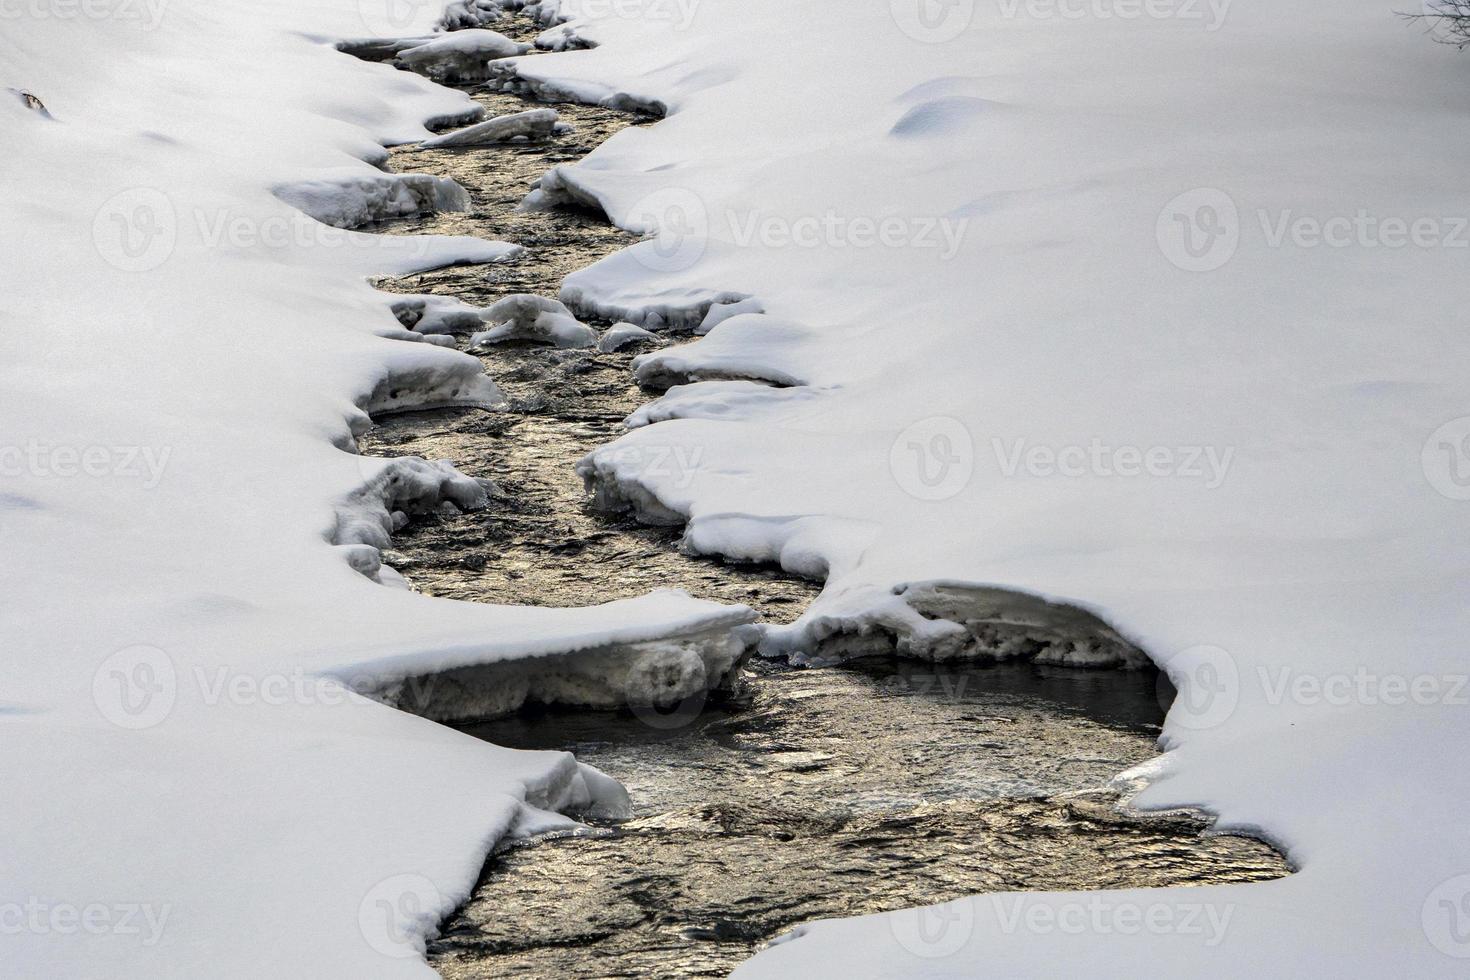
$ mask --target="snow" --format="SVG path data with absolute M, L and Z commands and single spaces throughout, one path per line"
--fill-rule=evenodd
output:
M 493 325 L 489 330 L 476 333 L 470 339 L 470 346 L 474 348 L 514 341 L 528 341 L 548 343 L 560 348 L 581 348 L 594 346 L 597 341 L 596 331 L 575 319 L 567 308 L 559 301 L 529 294 L 513 294 L 502 298 L 483 311 L 482 318 Z
M 534 109 L 518 113 L 503 115 L 471 126 L 435 137 L 420 144 L 421 149 L 482 145 L 509 142 L 513 140 L 524 141 L 549 138 L 553 133 L 558 131 L 557 114 L 554 109 Z M 570 127 L 563 126 L 561 132 Z
M 612 325 L 600 338 L 597 345 L 599 352 L 613 352 L 629 346 L 644 344 L 656 344 L 658 340 L 657 335 L 634 324 L 623 322 Z
M 446 83 L 462 83 L 482 81 L 490 77 L 490 61 L 526 53 L 531 46 L 514 41 L 492 30 L 474 28 L 454 31 L 398 52 L 397 59 L 411 69 Z
M 284 201 L 318 221 L 337 228 L 352 229 L 376 222 L 436 213 L 441 211 L 464 212 L 471 208 L 467 191 L 452 179 L 423 174 L 363 174 L 355 171 L 298 182 L 277 188 L 277 195 Z
M 548 173 L 532 200 L 592 203 L 647 240 L 567 279 L 561 298 L 571 308 L 663 330 L 694 330 L 721 304 L 758 296 L 761 311 L 730 315 L 694 344 L 641 356 L 639 382 L 672 391 L 580 467 L 603 503 L 685 528 L 685 546 L 825 577 L 824 594 L 793 628 L 766 636 L 765 652 L 820 658 L 896 643 L 917 656 L 1024 653 L 1067 662 L 1129 661 L 1141 649 L 1183 689 L 1164 732 L 1165 757 L 1136 776 L 1141 807 L 1204 806 L 1233 828 L 1277 841 L 1300 871 L 1272 885 L 1080 895 L 986 896 L 934 910 L 811 925 L 748 963 L 738 976 L 1462 976 L 1470 843 L 1459 824 L 1470 780 L 1453 747 L 1466 741 L 1467 521 L 1470 383 L 1465 379 L 1467 62 L 1373 0 L 1321 5 L 1240 0 L 1232 4 L 880 4 L 834 9 L 811 2 L 699 7 L 691 21 L 607 14 L 571 24 L 597 47 L 501 65 L 502 87 L 667 107 L 660 125 L 620 133 L 583 162 Z M 699 461 L 672 478 L 639 464 L 654 447 Z
M 826 579 L 824 595 L 798 623 L 760 639 L 764 652 L 823 659 L 894 643 L 916 657 L 1029 655 L 1057 662 L 1129 664 L 1143 651 L 1181 687 L 1157 762 L 1125 776 L 1141 807 L 1200 805 L 1283 846 L 1299 871 L 1281 882 L 1224 888 L 983 896 L 939 908 L 809 925 L 744 966 L 739 976 L 1463 976 L 1470 845 L 1463 829 L 1467 588 L 1464 163 L 1469 146 L 1464 57 L 1401 22 L 1379 1 L 1121 4 L 912 5 L 758 1 L 693 9 L 609 4 L 559 30 L 597 47 L 512 61 L 454 38 L 379 52 L 440 73 L 483 73 L 494 88 L 668 112 L 543 178 L 528 206 L 589 203 L 649 239 L 577 275 L 521 328 L 553 341 L 578 314 L 706 337 L 638 360 L 639 381 L 670 392 L 580 467 L 603 504 L 686 527 L 686 546 Z M 380 172 L 384 147 L 480 118 L 471 99 L 335 49 L 353 38 L 429 37 L 441 15 L 432 5 L 264 0 L 246 7 L 177 0 L 150 19 L 34 16 L 0 29 L 0 84 L 32 95 L 0 100 L 11 217 L 1 236 L 0 402 L 3 667 L 0 921 L 27 924 L 6 938 L 6 969 L 28 976 L 425 976 L 423 936 L 469 892 L 494 842 L 628 804 L 617 785 L 565 754 L 502 751 L 362 695 L 452 716 L 542 685 L 577 703 L 660 700 L 720 683 L 750 643 L 749 612 L 664 593 L 587 609 L 509 608 L 432 600 L 399 588 L 378 554 L 385 531 L 423 509 L 479 505 L 477 477 L 432 461 L 385 464 L 350 451 L 372 411 L 498 401 L 474 357 L 404 337 L 406 326 L 463 330 L 465 308 L 374 292 L 372 278 L 508 256 L 511 244 L 359 234 L 341 229 L 458 202 L 453 187 Z M 497 4 L 464 0 L 441 14 L 451 27 L 494 23 Z M 688 461 L 673 480 L 637 463 L 654 446 Z M 551 2 L 535 10 L 543 25 L 580 12 Z
M 0 855 L 5 974 L 18 976 L 195 977 L 432 977 L 421 956 L 425 933 L 468 895 L 495 841 L 558 821 L 553 813 L 626 808 L 621 788 L 562 753 L 505 751 L 370 699 L 441 672 L 543 657 L 573 666 L 585 689 L 639 693 L 629 675 L 692 691 L 697 651 L 708 649 L 711 685 L 751 613 L 666 592 L 588 609 L 511 608 L 431 599 L 397 588 L 378 551 L 385 527 L 426 509 L 478 505 L 486 473 L 452 471 L 445 460 L 382 462 L 352 452 L 371 412 L 443 404 L 494 406 L 499 394 L 476 358 L 412 338 L 395 314 L 413 301 L 372 289 L 370 280 L 451 264 L 502 261 L 516 246 L 468 239 L 364 234 L 340 228 L 426 205 L 413 183 L 380 172 L 384 144 L 426 140 L 425 120 L 470 119 L 479 109 L 466 97 L 384 64 L 361 63 L 334 48 L 365 30 L 357 3 L 264 1 L 242 6 L 181 0 L 162 7 L 159 21 L 36 14 L 0 25 L 0 86 L 30 91 L 51 117 L 13 97 L 0 98 L 0 180 L 11 191 L 1 242 L 0 338 L 0 638 L 0 742 Z M 454 309 L 425 301 L 423 315 L 442 327 Z M 403 33 L 427 34 L 438 11 L 426 9 Z M 307 204 L 325 225 L 282 200 Z

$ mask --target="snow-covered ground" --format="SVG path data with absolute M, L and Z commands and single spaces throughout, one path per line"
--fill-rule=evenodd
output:
M 601 47 L 520 60 L 532 88 L 669 107 L 664 123 L 620 133 L 585 162 L 546 179 L 539 196 L 597 200 L 619 224 L 661 234 L 571 278 L 561 300 L 650 328 L 713 326 L 694 346 L 646 355 L 642 377 L 698 383 L 676 391 L 583 468 L 614 495 L 688 518 L 690 546 L 830 576 L 822 600 L 767 651 L 842 652 L 881 632 L 918 656 L 954 656 L 1004 620 L 1055 625 L 1057 659 L 1121 658 L 1136 644 L 1183 687 L 1140 804 L 1200 804 L 1281 844 L 1301 871 L 1272 885 L 1091 895 L 988 896 L 934 910 L 815 925 L 752 960 L 742 976 L 1463 975 L 1470 952 L 1470 836 L 1464 830 L 1470 503 L 1470 379 L 1465 375 L 1470 61 L 1399 20 L 1390 1 L 897 0 L 838 8 L 811 0 L 580 2 L 572 33 Z M 33 92 L 48 113 L 0 91 L 5 186 L 0 403 L 4 766 L 0 898 L 6 969 L 20 975 L 360 977 L 426 974 L 417 938 L 469 890 L 489 844 L 574 805 L 620 806 L 618 787 L 560 753 L 506 753 L 357 696 L 428 671 L 725 630 L 747 614 L 669 594 L 585 610 L 510 609 L 430 600 L 372 581 L 387 503 L 475 502 L 474 485 L 437 467 L 363 461 L 344 451 L 368 409 L 497 399 L 474 360 L 404 333 L 366 277 L 507 252 L 496 243 L 363 236 L 303 219 L 288 199 L 339 225 L 457 199 L 451 187 L 382 178 L 380 143 L 426 139 L 425 118 L 466 117 L 469 101 L 412 75 L 343 56 L 332 39 L 426 35 L 439 10 L 373 1 L 72 5 L 48 0 L 0 23 L 0 85 Z M 695 460 L 672 475 L 651 459 Z
M 593 695 L 611 698 L 673 668 L 696 678 L 700 643 L 724 659 L 730 631 L 747 613 L 669 593 L 585 610 L 502 608 L 428 599 L 395 587 L 376 559 L 390 510 L 482 503 L 484 490 L 441 466 L 360 458 L 345 450 L 369 409 L 437 402 L 493 405 L 500 396 L 475 359 L 406 335 L 366 277 L 507 253 L 502 243 L 363 235 L 315 223 L 281 200 L 289 197 L 343 226 L 427 203 L 363 161 L 382 157 L 381 142 L 424 139 L 423 119 L 475 109 L 467 98 L 386 66 L 359 62 L 302 32 L 348 37 L 364 30 L 356 5 L 170 3 L 155 22 L 141 6 L 116 6 L 106 18 L 42 6 L 0 23 L 0 181 L 8 192 L 0 240 L 0 542 L 0 745 L 0 973 L 17 977 L 432 976 L 420 957 L 423 934 L 470 892 L 488 846 L 505 833 L 545 823 L 545 811 L 625 804 L 621 788 L 561 753 L 506 752 L 350 692 L 443 712 L 465 693 L 407 679 L 442 669 L 550 654 Z M 517 670 L 505 667 L 495 695 L 514 699 Z M 45 116 L 4 87 L 28 90 L 48 109 Z

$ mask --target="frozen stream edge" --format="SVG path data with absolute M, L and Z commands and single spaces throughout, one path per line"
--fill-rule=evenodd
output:
M 745 615 L 735 627 L 648 643 L 579 652 L 522 664 L 469 666 L 427 677 L 407 678 L 399 688 L 378 692 L 390 703 L 440 721 L 462 721 L 506 714 L 529 702 L 607 708 L 630 704 L 667 705 L 708 691 L 731 691 L 746 656 L 763 639 L 763 652 L 786 655 L 799 662 L 824 663 L 885 653 L 926 661 L 1026 659 L 1035 663 L 1089 667 L 1146 667 L 1149 658 L 1100 619 L 1083 609 L 1008 590 L 938 582 L 899 587 L 878 612 L 819 622 L 807 632 L 808 649 L 792 645 L 791 635 L 775 639 L 764 628 L 747 625 L 754 615 Z M 643 487 L 602 466 L 595 451 L 578 469 L 601 508 L 611 511 L 630 511 L 644 522 L 657 525 L 681 524 L 685 517 Z M 651 325 L 664 328 L 697 325 L 715 304 L 743 300 L 716 294 L 693 311 L 664 311 Z M 500 66 L 491 66 L 502 90 L 526 97 L 565 98 L 567 93 L 542 91 L 518 83 Z M 564 198 L 540 199 L 540 205 L 570 204 L 584 206 L 596 203 L 563 190 Z M 559 169 L 541 181 L 542 192 L 570 187 Z M 585 306 L 574 306 L 579 314 L 596 313 Z M 685 548 L 697 550 L 686 534 Z M 1139 769 L 1124 776 L 1136 780 Z

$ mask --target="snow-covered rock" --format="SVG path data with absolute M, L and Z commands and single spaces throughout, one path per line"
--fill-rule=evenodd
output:
M 319 221 L 337 228 L 351 229 L 377 222 L 444 211 L 468 211 L 471 205 L 469 194 L 453 179 L 424 174 L 387 174 L 371 171 L 353 171 L 342 175 L 295 181 L 277 188 L 276 193 L 281 199 Z
M 468 29 L 479 28 L 501 19 L 507 6 L 499 0 L 454 0 L 444 6 L 439 22 L 445 31 L 458 32 Z
M 33 111 L 48 119 L 53 118 L 39 97 L 29 92 L 13 88 L 8 88 L 7 92 L 15 96 L 26 109 Z
M 446 335 L 476 332 L 483 326 L 482 310 L 455 297 L 430 294 L 405 296 L 395 299 L 391 305 L 393 313 L 405 328 L 426 335 Z
M 622 322 L 613 324 L 602 336 L 597 343 L 598 350 L 604 352 L 614 352 L 629 346 L 645 344 L 656 344 L 660 341 L 656 335 L 635 324 Z
M 472 348 L 514 341 L 549 343 L 560 348 L 579 348 L 595 346 L 597 339 L 596 332 L 576 319 L 565 306 L 558 301 L 530 294 L 515 294 L 503 298 L 483 311 L 482 318 L 494 326 L 472 336 L 470 342 Z
M 494 144 L 515 141 L 544 140 L 559 132 L 566 131 L 567 127 L 558 128 L 558 115 L 555 109 L 541 108 L 499 116 L 463 129 L 437 136 L 420 144 L 420 148 L 427 149 Z
M 489 65 L 495 60 L 524 54 L 531 49 L 530 45 L 514 41 L 492 30 L 475 28 L 453 31 L 401 51 L 397 55 L 398 62 L 410 69 L 447 84 L 460 84 L 485 80 L 490 77 Z

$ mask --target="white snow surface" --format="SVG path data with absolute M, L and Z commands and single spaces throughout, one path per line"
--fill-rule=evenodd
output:
M 940 910 L 815 924 L 746 964 L 739 976 L 1464 976 L 1470 852 L 1465 815 L 1467 575 L 1463 416 L 1470 412 L 1463 237 L 1469 65 L 1373 0 L 1143 5 L 1178 15 L 1101 16 L 1138 5 L 950 4 L 919 17 L 913 4 L 740 3 L 611 8 L 575 29 L 599 47 L 517 61 L 531 89 L 670 109 L 660 125 L 626 131 L 543 187 L 594 198 L 626 228 L 663 233 L 570 279 L 562 299 L 643 325 L 699 326 L 711 305 L 757 296 L 764 314 L 732 315 L 692 347 L 647 356 L 641 370 L 726 386 L 678 391 L 625 440 L 681 450 L 699 465 L 669 481 L 605 455 L 591 462 L 689 521 L 690 545 L 829 576 L 825 595 L 777 647 L 834 631 L 882 628 L 937 644 L 951 636 L 904 601 L 934 581 L 1013 590 L 1088 609 L 1162 663 L 1183 689 L 1139 805 L 1200 805 L 1280 843 L 1301 870 L 1281 882 L 1243 887 L 974 898 Z M 508 753 L 369 701 L 249 694 L 270 680 L 426 671 L 701 632 L 747 615 L 668 593 L 587 610 L 511 609 L 431 600 L 369 582 L 328 539 L 368 474 L 342 447 L 395 377 L 451 392 L 479 365 L 443 347 L 398 341 L 389 303 L 363 280 L 479 255 L 484 243 L 373 238 L 304 224 L 271 189 L 372 169 L 384 143 L 424 140 L 423 119 L 470 114 L 468 99 L 317 42 L 383 34 L 370 2 L 265 0 L 245 7 L 176 0 L 154 21 L 35 18 L 0 29 L 0 85 L 33 93 L 55 117 L 0 99 L 11 216 L 3 228 L 0 447 L 30 449 L 0 490 L 5 678 L 0 903 L 53 910 L 146 905 L 130 933 L 34 925 L 4 940 L 7 973 L 85 976 L 428 976 L 414 941 L 468 892 L 493 840 L 551 820 L 543 811 L 620 802 L 616 786 L 560 753 Z M 1285 212 L 1310 219 L 1430 220 L 1438 246 L 1271 245 Z M 1017 440 L 1075 461 L 1095 442 L 1113 451 L 1066 476 L 1042 455 L 1006 474 Z M 429 32 L 439 11 L 409 4 L 404 36 Z M 1178 238 L 1181 217 L 1196 222 L 1193 253 Z M 244 692 L 211 698 L 221 671 Z M 143 699 L 171 671 L 173 698 Z
M 0 593 L 0 920 L 0 973 L 16 977 L 433 977 L 421 956 L 424 935 L 471 890 L 486 852 L 501 836 L 557 820 L 548 811 L 627 805 L 619 786 L 560 752 L 512 753 L 347 692 L 435 671 L 525 658 L 576 655 L 585 674 L 626 645 L 709 635 L 745 622 L 750 613 L 666 592 L 589 609 L 510 608 L 435 600 L 372 582 L 376 536 L 398 506 L 477 502 L 478 485 L 444 466 L 363 459 L 348 451 L 371 411 L 439 403 L 494 405 L 499 393 L 473 357 L 410 339 L 369 277 L 505 257 L 511 246 L 467 239 L 362 235 L 315 222 L 276 197 L 276 188 L 383 188 L 382 144 L 426 139 L 423 119 L 471 116 L 470 100 L 407 73 L 339 54 L 330 42 L 364 34 L 360 5 L 350 2 L 222 4 L 175 0 L 154 18 L 58 16 L 45 4 L 0 23 L 0 87 L 30 91 L 47 113 L 18 98 L 0 98 L 0 181 L 7 189 L 7 216 L 0 228 Z M 346 224 L 352 191 L 317 196 Z
M 1091 611 L 1158 661 L 1182 688 L 1138 805 L 1199 805 L 1282 846 L 1300 872 L 1270 885 L 1084 895 L 986 896 L 938 910 L 818 924 L 755 957 L 739 977 L 1050 976 L 1465 976 L 1470 949 L 1466 648 L 1470 627 L 1470 419 L 1465 159 L 1470 158 L 1470 60 L 1428 38 L 1381 0 L 1239 0 L 1232 4 L 832 4 L 762 1 L 698 6 L 690 20 L 609 16 L 577 26 L 598 48 L 517 61 L 524 88 L 667 105 L 667 121 L 620 133 L 581 164 L 559 168 L 537 193 L 595 199 L 620 225 L 657 236 L 568 279 L 561 298 L 577 312 L 692 326 L 718 296 L 758 296 L 765 315 L 734 315 L 693 345 L 644 356 L 639 376 L 660 383 L 698 382 L 637 415 L 621 443 L 592 455 L 582 470 L 660 520 L 686 516 L 689 546 L 829 576 L 823 597 L 773 648 L 800 650 L 818 636 L 877 629 L 936 653 L 956 628 L 918 616 L 899 593 L 905 584 L 943 581 L 1012 589 Z M 653 445 L 699 463 L 671 475 L 638 465 Z M 734 382 L 743 376 L 810 391 L 811 398 Z M 1229 920 L 1211 945 L 1202 906 Z

